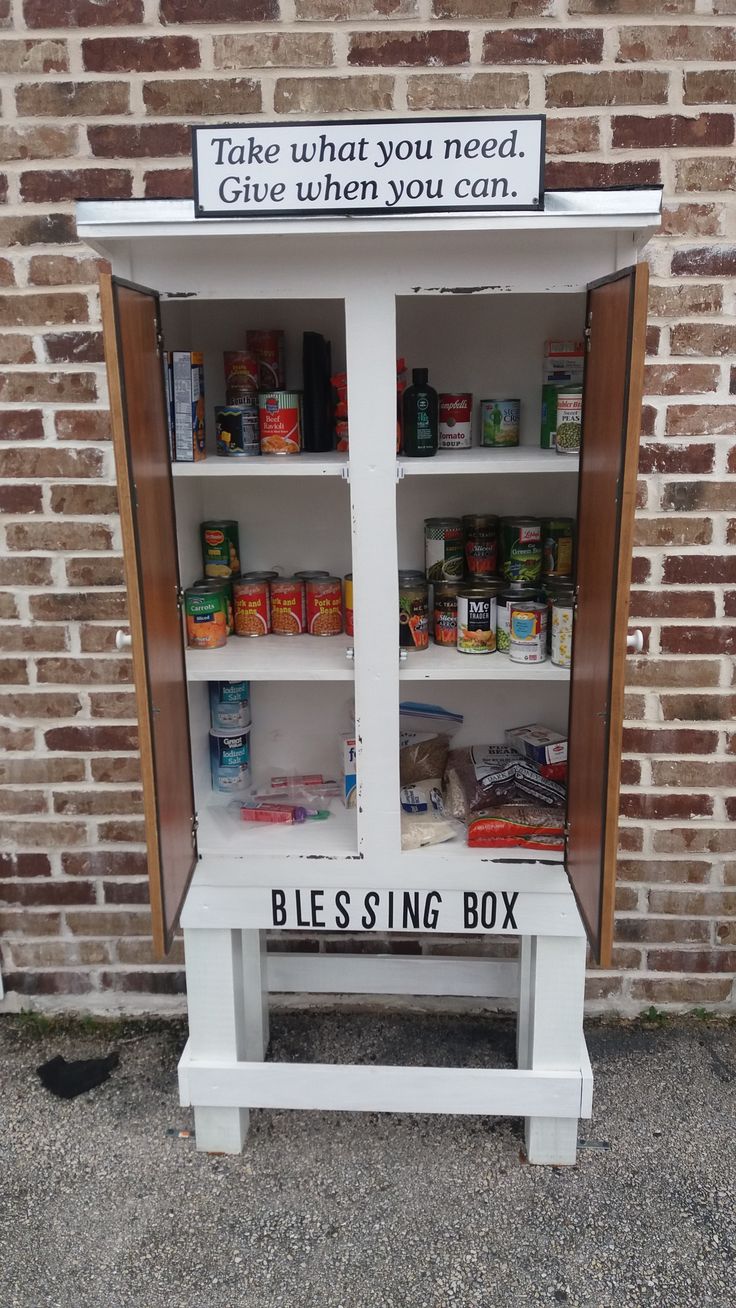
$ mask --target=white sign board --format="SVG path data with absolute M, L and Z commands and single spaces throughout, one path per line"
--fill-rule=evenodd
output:
M 453 119 L 390 119 L 334 122 L 225 125 L 192 128 L 196 217 L 253 217 L 489 211 L 542 209 L 543 203 L 544 116 L 515 116 Z

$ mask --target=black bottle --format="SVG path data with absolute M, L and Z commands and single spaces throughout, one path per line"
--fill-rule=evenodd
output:
M 438 446 L 438 396 L 436 391 L 428 385 L 428 369 L 416 368 L 412 370 L 412 384 L 403 394 L 403 452 L 408 457 L 424 457 L 436 455 Z

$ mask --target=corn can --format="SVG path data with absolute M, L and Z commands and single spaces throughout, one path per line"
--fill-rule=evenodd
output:
M 230 578 L 239 576 L 241 570 L 239 552 L 239 532 L 238 523 L 233 520 L 212 520 L 201 523 L 200 532 L 204 574 L 209 578 Z

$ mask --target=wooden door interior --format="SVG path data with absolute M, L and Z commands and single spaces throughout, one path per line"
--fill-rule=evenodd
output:
M 157 294 L 103 274 L 101 281 L 102 311 L 127 584 L 138 714 L 154 944 L 160 956 L 168 950 L 197 857 L 186 681 L 181 625 L 175 520 Z
M 648 268 L 642 263 L 589 286 L 586 313 L 587 352 L 583 402 L 583 437 L 578 501 L 577 598 L 570 700 L 567 864 L 568 872 L 596 960 L 607 967 L 611 958 L 618 822 L 620 755 L 632 542 L 645 345 Z

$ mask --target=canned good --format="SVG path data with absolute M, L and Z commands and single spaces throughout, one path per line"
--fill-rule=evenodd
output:
M 270 574 L 253 572 L 245 574 L 233 583 L 235 634 L 242 637 L 254 637 L 268 634 L 271 630 Z
M 513 584 L 509 589 L 502 592 L 497 598 L 497 635 L 496 646 L 499 652 L 508 654 L 510 645 L 509 624 L 510 607 L 513 602 L 519 602 L 534 601 L 538 595 L 536 588 L 529 588 Z
M 453 450 L 470 448 L 472 444 L 472 393 L 446 394 L 440 393 L 439 401 L 438 450 Z
M 574 589 L 569 578 L 545 578 L 543 588 L 538 597 L 541 600 L 546 600 L 547 610 L 547 654 L 551 654 L 552 630 L 552 617 L 554 604 L 558 597 L 566 598 L 574 596 Z
M 185 591 L 184 600 L 185 618 L 188 647 L 194 649 L 213 649 L 225 646 L 228 637 L 226 600 L 222 587 L 215 585 L 208 587 L 191 588 Z
M 211 730 L 209 734 L 210 744 L 211 779 L 213 792 L 226 794 L 242 794 L 247 792 L 250 787 L 251 776 L 250 767 L 250 726 L 239 731 L 224 733 Z
M 520 399 L 488 399 L 481 401 L 481 426 L 480 443 L 482 447 L 501 448 L 518 446 L 520 425 Z
M 582 386 L 562 387 L 557 393 L 556 410 L 556 449 L 558 454 L 578 454 L 581 448 L 582 426 Z
M 456 648 L 457 644 L 457 622 L 458 594 L 461 582 L 437 582 L 433 588 L 433 636 L 435 644 Z
M 204 574 L 209 578 L 230 578 L 240 576 L 239 533 L 238 523 L 233 520 L 212 520 L 201 523 L 200 532 Z
M 342 595 L 342 584 L 340 578 L 328 576 L 308 579 L 305 585 L 306 624 L 309 634 L 316 636 L 332 636 L 341 634 L 343 630 Z
M 547 631 L 547 604 L 537 601 L 527 602 L 515 601 L 510 606 L 509 620 L 510 656 L 511 661 L 529 664 L 541 663 L 547 659 L 546 637 Z
M 539 581 L 542 561 L 541 540 L 541 524 L 536 518 L 519 518 L 505 518 L 501 520 L 501 537 L 502 569 L 507 581 L 531 583 Z
M 541 537 L 543 554 L 542 561 L 542 572 L 546 578 L 566 578 L 572 575 L 573 565 L 574 518 L 552 518 L 541 520 Z
M 226 608 L 227 631 L 228 637 L 234 633 L 234 612 L 232 583 L 224 579 L 218 580 L 205 577 L 193 583 L 191 589 L 196 590 L 210 589 L 213 585 L 221 588 L 224 596 Z
M 425 578 L 420 574 L 408 572 L 399 572 L 399 646 L 417 649 L 426 649 L 429 644 L 428 586 Z
M 486 654 L 496 651 L 496 596 L 488 587 L 477 585 L 461 587 L 458 592 L 457 603 L 457 648 L 459 652 L 470 654 Z
M 243 457 L 260 455 L 259 417 L 257 396 L 253 395 L 248 402 L 215 407 L 216 439 L 217 454 L 221 456 L 234 457 Z
M 353 577 L 351 572 L 344 577 L 344 621 L 345 635 L 354 636 L 353 588 Z
M 258 363 L 258 389 L 264 391 L 282 389 L 285 384 L 284 353 L 284 332 L 277 329 L 270 330 L 250 330 L 246 332 L 246 343 L 249 352 L 255 355 Z
M 274 579 L 270 584 L 271 612 L 271 627 L 274 634 L 284 636 L 295 636 L 303 633 L 305 629 L 305 598 L 304 581 L 295 577 Z
M 257 357 L 253 351 L 225 351 L 224 356 L 224 365 L 226 397 L 229 404 L 242 403 L 236 396 L 255 393 L 259 388 L 259 366 Z
M 209 696 L 211 727 L 214 732 L 230 732 L 250 726 L 250 685 L 248 681 L 209 681 Z
M 330 574 L 327 570 L 313 570 L 311 571 L 299 571 L 294 574 L 294 576 L 305 582 L 315 579 L 329 578 Z
M 301 448 L 301 396 L 298 392 L 280 391 L 269 391 L 258 394 L 260 446 L 262 454 L 291 455 L 299 453 Z
M 463 530 L 461 518 L 427 518 L 424 523 L 425 533 L 425 548 L 426 578 L 431 581 L 461 580 L 464 568 L 463 551 Z
M 561 594 L 555 598 L 552 613 L 552 626 L 551 657 L 553 664 L 566 668 L 570 668 L 572 659 L 572 643 L 574 619 L 573 596 L 571 592 L 566 594 Z
M 466 515 L 462 518 L 465 558 L 465 570 L 469 578 L 492 576 L 496 574 L 498 561 L 498 517 L 491 515 Z

